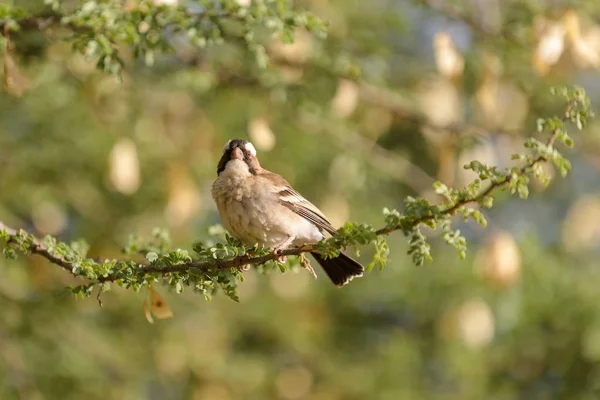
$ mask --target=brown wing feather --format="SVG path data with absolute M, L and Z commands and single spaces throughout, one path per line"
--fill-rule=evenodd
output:
M 281 204 L 308 220 L 320 228 L 325 230 L 331 234 L 335 234 L 336 230 L 317 207 L 306 200 L 292 189 L 286 189 L 278 193 L 284 198 L 295 199 L 292 201 L 284 200 L 280 200 Z
M 265 170 L 260 174 L 271 181 L 277 189 L 277 194 L 280 199 L 280 203 L 291 210 L 314 224 L 318 227 L 332 234 L 336 233 L 336 230 L 327 219 L 323 213 L 314 205 L 307 200 L 300 194 L 292 188 L 290 184 L 283 178 L 279 175 Z

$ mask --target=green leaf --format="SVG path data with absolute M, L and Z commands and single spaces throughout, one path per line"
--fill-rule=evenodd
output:
M 573 139 L 567 136 L 564 140 L 564 144 L 570 148 L 573 148 L 574 144 Z
M 480 200 L 479 204 L 488 209 L 493 207 L 493 201 L 494 201 L 493 197 L 488 195 L 489 196 L 485 196 Z
M 520 198 L 523 199 L 527 199 L 529 194 L 529 190 L 527 185 L 520 184 L 517 188 L 518 193 Z
M 152 263 L 159 259 L 159 257 L 157 253 L 153 252 L 148 252 L 146 255 L 146 259 Z
M 3 249 L 3 254 L 7 259 L 11 259 L 13 260 L 17 258 L 17 255 L 14 249 L 9 247 Z
M 100 291 L 104 293 L 105 292 L 107 292 L 111 291 L 111 286 L 110 282 L 102 282 L 104 283 L 100 283 Z
M 181 294 L 184 290 L 184 288 L 181 282 L 177 282 L 175 286 L 175 289 L 176 293 Z
M 546 120 L 543 118 L 538 118 L 536 122 L 537 130 L 537 132 L 543 132 L 546 124 Z
M 471 210 L 470 216 L 471 214 L 471 216 L 480 226 L 485 227 L 487 226 L 487 221 L 484 215 L 478 210 Z
M 286 271 L 286 269 L 285 264 L 278 262 L 276 262 L 277 266 L 279 269 L 281 273 L 285 273 Z

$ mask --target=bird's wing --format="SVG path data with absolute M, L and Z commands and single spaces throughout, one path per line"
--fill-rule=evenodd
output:
M 300 194 L 292 188 L 290 184 L 283 178 L 277 174 L 265 171 L 262 175 L 271 181 L 274 185 L 279 202 L 284 206 L 312 223 L 319 228 L 324 230 L 332 234 L 336 233 L 336 229 L 331 224 L 326 217 L 317 207 L 307 200 Z

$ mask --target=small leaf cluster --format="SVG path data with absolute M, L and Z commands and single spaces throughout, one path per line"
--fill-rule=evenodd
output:
M 172 246 L 168 231 L 161 229 L 155 229 L 153 233 L 154 240 L 143 245 L 140 250 L 150 264 L 145 264 L 143 273 L 146 274 L 147 270 L 151 270 L 150 276 L 157 282 L 162 278 L 178 294 L 183 292 L 185 287 L 192 287 L 194 291 L 202 294 L 209 301 L 214 292 L 220 288 L 225 295 L 238 302 L 237 289 L 237 280 L 243 280 L 243 276 L 236 267 L 226 268 L 220 268 L 219 260 L 245 255 L 245 249 L 243 245 L 227 236 L 225 243 L 217 243 L 209 247 L 204 243 L 197 243 L 193 245 L 194 257 L 186 250 L 182 249 L 169 250 Z M 209 232 L 215 234 L 214 228 L 210 227 Z M 162 272 L 162 270 L 174 270 L 174 272 Z M 179 272 L 177 267 L 182 267 Z M 201 267 L 194 267 L 201 264 Z
M 292 8 L 289 1 L 271 0 L 252 2 L 247 8 L 234 1 L 221 1 L 203 0 L 193 4 L 169 5 L 151 1 L 143 0 L 134 5 L 123 5 L 123 1 L 111 0 L 95 0 L 68 2 L 55 0 L 47 2 L 48 8 L 38 13 L 29 13 L 17 7 L 0 5 L 0 24 L 15 32 L 25 28 L 25 21 L 50 20 L 72 31 L 66 40 L 70 41 L 74 50 L 84 55 L 89 62 L 95 62 L 97 67 L 107 73 L 119 75 L 125 63 L 124 48 L 128 49 L 135 57 L 144 61 L 149 67 L 155 63 L 157 55 L 172 52 L 176 43 L 183 43 L 200 51 L 209 51 L 211 47 L 227 44 L 236 45 L 253 56 L 257 66 L 266 67 L 269 61 L 265 47 L 273 38 L 279 38 L 286 43 L 293 41 L 295 29 L 303 28 L 319 37 L 325 36 L 325 24 L 313 14 Z
M 436 182 L 432 185 L 436 193 L 444 199 L 445 205 L 434 205 L 422 198 L 407 197 L 404 202 L 405 208 L 403 214 L 396 210 L 383 209 L 386 226 L 376 233 L 386 233 L 400 229 L 407 238 L 409 246 L 408 253 L 416 265 L 421 265 L 426 261 L 431 261 L 430 247 L 425 236 L 421 230 L 421 224 L 435 230 L 438 225 L 442 228 L 442 237 L 447 244 L 455 247 L 461 259 L 465 259 L 467 246 L 465 237 L 460 234 L 460 230 L 453 230 L 451 217 L 459 213 L 465 222 L 471 219 L 483 227 L 488 224 L 481 210 L 468 206 L 473 203 L 482 208 L 491 208 L 493 204 L 492 193 L 497 189 L 506 189 L 512 194 L 517 193 L 523 200 L 529 196 L 530 174 L 548 185 L 549 179 L 542 167 L 542 162 L 551 161 L 564 178 L 571 168 L 571 164 L 556 147 L 556 143 L 561 143 L 569 147 L 573 147 L 573 141 L 567 130 L 567 124 L 572 123 L 580 131 L 586 126 L 588 120 L 594 116 L 589 99 L 582 88 L 578 87 L 571 89 L 560 87 L 552 89 L 551 94 L 560 97 L 565 103 L 562 117 L 553 117 L 537 120 L 537 133 L 545 136 L 542 140 L 533 137 L 526 139 L 524 146 L 528 152 L 523 154 L 513 155 L 512 159 L 521 161 L 524 165 L 507 168 L 503 170 L 495 166 L 488 166 L 476 160 L 464 165 L 465 169 L 473 171 L 479 176 L 463 189 L 450 188 L 441 182 Z
M 63 292 L 71 294 L 79 298 L 90 296 L 97 287 L 100 292 L 109 291 L 112 283 L 137 291 L 156 282 L 162 281 L 179 293 L 183 292 L 185 286 L 189 286 L 209 299 L 218 287 L 230 298 L 237 300 L 237 292 L 236 279 L 242 279 L 240 272 L 235 268 L 224 269 L 219 267 L 215 255 L 225 246 L 221 245 L 207 249 L 195 248 L 200 260 L 205 261 L 212 258 L 214 266 L 207 265 L 202 268 L 194 268 L 192 258 L 187 250 L 178 249 L 169 251 L 171 244 L 167 230 L 155 229 L 152 240 L 144 242 L 137 236 L 131 236 L 123 251 L 127 256 L 143 255 L 146 261 L 106 259 L 102 260 L 86 258 L 88 245 L 81 241 L 74 242 L 69 245 L 48 235 L 40 242 L 32 235 L 21 230 L 12 235 L 5 230 L 0 230 L 0 238 L 6 245 L 2 251 L 7 258 L 16 258 L 18 252 L 24 255 L 37 253 L 62 266 L 75 276 L 89 280 L 87 284 L 67 287 Z M 183 266 L 182 270 L 177 272 L 177 266 Z M 169 272 L 161 272 L 165 269 L 170 269 Z
M 370 272 L 376 265 L 380 271 L 385 267 L 388 261 L 388 257 L 390 250 L 389 246 L 384 236 L 378 236 L 374 239 L 373 244 L 375 248 L 375 252 L 373 256 L 373 260 L 369 263 L 365 269 L 366 272 Z
M 342 250 L 348 247 L 360 245 L 366 245 L 375 242 L 377 239 L 377 235 L 374 228 L 366 224 L 356 224 L 349 222 L 347 222 L 330 238 L 320 242 L 315 248 L 327 258 L 333 258 L 338 256 Z

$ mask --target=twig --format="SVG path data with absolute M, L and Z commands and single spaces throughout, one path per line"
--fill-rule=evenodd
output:
M 453 216 L 461 207 L 478 202 L 491 194 L 494 190 L 499 189 L 509 184 L 513 180 L 513 175 L 506 173 L 503 180 L 498 180 L 491 183 L 487 188 L 480 192 L 477 196 L 459 201 L 451 205 L 440 212 L 440 214 Z M 548 161 L 546 157 L 541 155 L 536 158 L 519 169 L 519 176 L 523 176 L 537 164 Z M 559 134 L 559 129 L 555 129 L 545 144 L 549 147 L 553 146 Z M 429 215 L 413 220 L 413 226 L 419 225 L 427 221 L 434 219 L 434 216 Z M 398 227 L 393 227 L 391 228 L 384 228 L 376 231 L 377 236 L 388 234 L 398 229 Z M 562 122 L 566 121 L 568 117 L 563 117 Z M 569 104 L 568 109 L 571 108 Z
M 195 261 L 169 266 L 160 266 L 141 263 L 137 263 L 139 267 L 137 272 L 141 274 L 159 273 L 163 275 L 172 273 L 185 272 L 194 269 L 201 271 L 206 271 L 214 269 L 227 269 L 247 264 L 260 265 L 272 260 L 276 260 L 283 256 L 297 256 L 317 250 L 317 244 L 287 249 L 261 256 L 255 256 L 243 255 L 228 259 L 211 262 L 199 262 Z M 409 230 L 437 217 L 444 216 L 453 216 L 460 208 L 470 204 L 479 202 L 491 194 L 494 190 L 502 188 L 511 182 L 513 175 L 507 173 L 503 179 L 493 182 L 486 188 L 473 197 L 461 200 L 444 208 L 437 215 L 427 215 L 409 221 L 409 227 L 405 221 L 396 225 L 382 228 L 375 231 L 376 236 L 388 235 L 398 230 Z M 43 246 L 38 239 L 34 239 L 31 245 L 31 252 L 41 256 L 72 273 L 74 268 L 68 261 L 54 255 Z M 524 175 L 537 164 L 548 160 L 543 156 L 539 156 L 519 169 L 519 175 Z M 0 222 L 0 230 L 4 229 L 9 237 L 9 243 L 16 240 L 18 232 Z M 117 272 L 104 277 L 97 278 L 97 283 L 112 282 L 120 279 Z M 555 130 L 548 140 L 546 144 L 552 147 L 560 131 Z
M 307 269 L 312 275 L 316 280 L 317 278 L 317 276 L 310 262 L 306 257 L 305 254 L 300 254 L 300 262 L 303 268 Z
M 103 304 L 100 298 L 103 289 L 102 285 L 100 285 L 98 290 L 98 294 L 97 294 L 96 298 L 98 302 L 100 307 L 102 308 L 103 306 Z
M 30 247 L 29 249 L 33 254 L 37 254 L 47 259 L 52 263 L 61 267 L 73 274 L 73 266 L 70 262 L 59 256 L 54 255 L 46 248 L 42 244 L 37 238 L 34 238 L 33 242 L 30 243 Z M 0 221 L 0 230 L 4 230 L 9 237 L 8 244 L 16 240 L 19 233 L 24 234 L 26 233 L 22 230 L 18 231 L 14 229 L 7 227 L 4 223 Z

